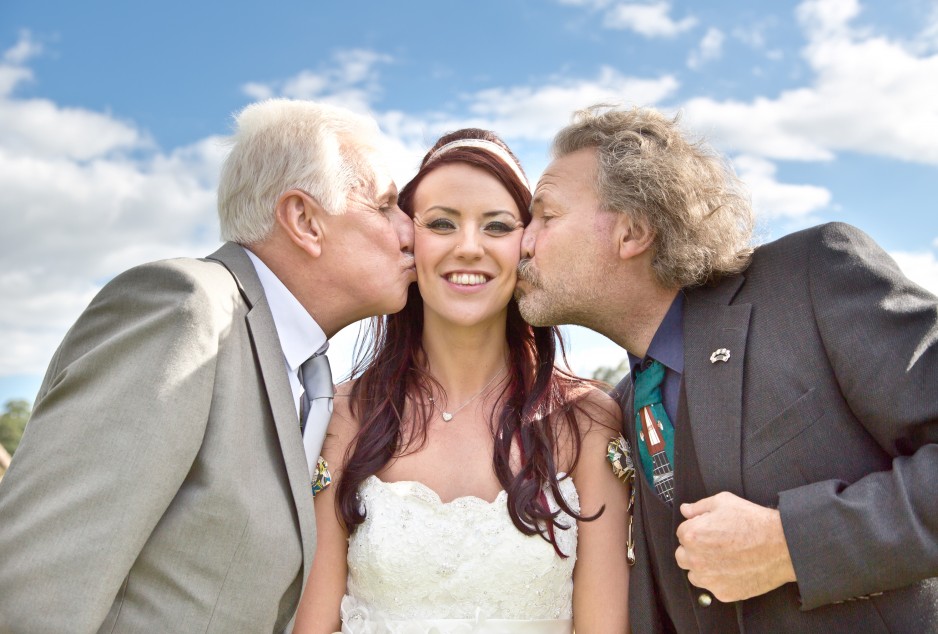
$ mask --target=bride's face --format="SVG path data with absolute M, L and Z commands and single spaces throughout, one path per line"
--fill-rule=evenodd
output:
M 414 194 L 414 212 L 415 234 L 414 250 L 418 285 L 427 313 L 434 313 L 445 320 L 461 325 L 474 325 L 505 314 L 516 284 L 516 268 L 520 258 L 520 244 L 523 232 L 521 214 L 511 195 L 496 178 L 483 169 L 462 163 L 455 163 L 439 167 L 423 178 Z

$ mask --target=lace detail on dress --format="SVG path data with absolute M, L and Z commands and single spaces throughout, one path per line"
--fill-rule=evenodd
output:
M 567 530 L 554 529 L 558 545 L 568 558 L 558 557 L 552 545 L 538 535 L 527 536 L 516 530 L 507 511 L 507 492 L 501 491 L 492 503 L 469 495 L 444 504 L 434 490 L 419 482 L 385 483 L 373 475 L 362 483 L 358 495 L 367 512 L 366 519 L 350 537 L 348 556 L 348 595 L 343 603 L 343 619 L 352 617 L 354 611 L 370 620 L 459 619 L 572 619 L 572 573 L 576 558 L 577 529 L 575 520 L 563 512 L 557 517 Z M 571 508 L 579 513 L 579 498 L 571 478 L 560 480 L 559 490 Z M 553 511 L 558 508 L 548 491 L 547 499 Z

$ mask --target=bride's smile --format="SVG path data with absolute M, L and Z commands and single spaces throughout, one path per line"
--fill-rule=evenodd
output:
M 503 319 L 514 290 L 523 226 L 521 213 L 511 195 L 497 179 L 485 170 L 466 164 L 458 163 L 439 167 L 424 178 L 415 195 L 415 256 L 419 287 L 428 320 L 440 319 L 462 326 L 471 326 L 497 318 Z

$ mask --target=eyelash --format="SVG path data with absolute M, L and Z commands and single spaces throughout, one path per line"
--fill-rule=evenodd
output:
M 504 222 L 498 221 L 491 221 L 483 226 L 482 230 L 490 235 L 496 237 L 510 234 L 515 228 Z M 438 218 L 426 224 L 429 229 L 439 232 L 449 232 L 454 231 L 458 228 L 453 221 L 443 218 Z
M 433 230 L 440 231 L 446 231 L 455 230 L 455 225 L 448 219 L 441 218 L 432 221 L 426 224 L 427 227 Z
M 510 233 L 515 229 L 507 223 L 499 221 L 494 221 L 487 224 L 482 230 L 489 231 L 495 231 L 504 234 Z

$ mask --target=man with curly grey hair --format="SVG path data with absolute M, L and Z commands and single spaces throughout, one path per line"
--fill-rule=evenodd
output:
M 538 183 L 523 241 L 517 293 L 522 316 L 535 325 L 580 324 L 602 333 L 627 350 L 632 373 L 617 386 L 636 470 L 630 614 L 633 632 L 931 632 L 938 621 L 938 335 L 938 300 L 905 278 L 888 255 L 859 230 L 845 224 L 830 224 L 802 231 L 752 249 L 753 214 L 742 186 L 726 163 L 703 144 L 691 141 L 674 120 L 652 109 L 595 106 L 581 112 L 554 138 L 553 159 Z
M 118 276 L 101 290 L 66 336 L 51 362 L 26 431 L 0 489 L 0 621 L 16 632 L 282 632 L 289 626 L 308 575 L 316 541 L 312 492 L 322 467 L 318 454 L 331 412 L 332 376 L 324 356 L 328 337 L 360 318 L 401 310 L 414 275 L 412 221 L 397 207 L 397 189 L 377 149 L 380 134 L 373 121 L 340 108 L 304 101 L 272 100 L 250 105 L 237 116 L 237 129 L 219 183 L 218 208 L 225 245 L 205 259 L 177 259 L 142 265 Z

